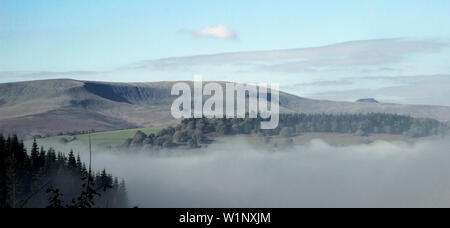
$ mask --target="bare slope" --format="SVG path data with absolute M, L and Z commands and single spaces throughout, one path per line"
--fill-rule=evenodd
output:
M 170 114 L 170 107 L 174 97 L 170 95 L 170 89 L 174 82 L 128 83 L 92 82 L 66 79 L 58 79 L 0 84 L 0 132 L 11 134 L 16 133 L 22 135 L 27 135 L 39 133 L 55 133 L 79 130 L 85 130 L 90 127 L 100 130 L 109 130 L 140 127 L 162 126 L 178 123 Z M 330 113 L 356 113 L 379 112 L 394 113 L 419 117 L 432 118 L 443 121 L 450 121 L 450 107 L 438 106 L 388 104 L 340 102 L 317 100 L 302 98 L 285 93 L 280 93 L 280 100 L 281 112 Z

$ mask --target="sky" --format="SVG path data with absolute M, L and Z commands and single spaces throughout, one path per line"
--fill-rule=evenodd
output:
M 298 95 L 323 99 L 351 101 L 358 98 L 373 97 L 384 102 L 443 105 L 450 105 L 450 25 L 450 2 L 446 0 L 425 1 L 413 0 L 384 1 L 380 0 L 364 1 L 349 0 L 335 1 L 318 0 L 314 1 L 227 1 L 205 0 L 201 1 L 77 0 L 0 0 L 0 83 L 17 81 L 59 78 L 70 78 L 84 80 L 135 82 L 171 80 L 192 80 L 194 74 L 201 74 L 205 80 L 223 80 L 247 83 L 279 83 L 282 90 Z

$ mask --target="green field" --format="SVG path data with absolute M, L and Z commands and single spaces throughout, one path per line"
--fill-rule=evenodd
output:
M 127 138 L 132 138 L 138 130 L 142 131 L 146 134 L 156 133 L 165 127 L 154 127 L 150 128 L 145 128 L 129 129 L 101 132 L 91 133 L 92 145 L 94 147 L 98 147 L 102 148 L 115 147 L 124 143 Z M 58 136 L 46 138 L 39 139 L 39 143 L 61 144 L 62 138 L 66 139 L 70 142 L 66 144 L 69 145 L 75 143 L 88 144 L 88 134 L 81 134 L 83 135 L 67 136 Z

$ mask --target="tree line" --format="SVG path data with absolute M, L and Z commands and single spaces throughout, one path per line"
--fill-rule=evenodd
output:
M 309 114 L 299 113 L 297 114 L 280 114 L 279 124 L 277 128 L 270 130 L 260 129 L 262 118 L 214 118 L 184 119 L 175 127 L 166 127 L 156 134 L 147 135 L 139 130 L 134 137 L 126 140 L 121 147 L 124 148 L 143 148 L 152 149 L 180 147 L 186 147 L 195 148 L 203 144 L 211 142 L 207 136 L 213 136 L 243 134 L 256 134 L 264 136 L 278 136 L 287 138 L 306 133 L 338 133 L 355 134 L 361 136 L 367 136 L 371 134 L 383 134 L 404 135 L 410 137 L 421 137 L 444 134 L 448 132 L 449 126 L 434 119 L 424 119 L 401 115 L 381 113 L 355 114 Z
M 124 179 L 120 180 L 103 170 L 99 172 L 91 172 L 81 160 L 79 155 L 75 156 L 72 150 L 66 155 L 51 148 L 45 149 L 37 145 L 36 140 L 34 140 L 29 154 L 28 154 L 23 142 L 16 136 L 6 138 L 0 134 L 0 208 L 52 207 L 57 208 L 80 208 L 103 207 L 128 207 L 128 202 L 126 186 Z

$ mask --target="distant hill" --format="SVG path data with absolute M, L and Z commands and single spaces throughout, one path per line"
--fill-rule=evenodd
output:
M 376 99 L 372 98 L 362 98 L 364 99 L 359 99 L 355 102 L 368 103 L 379 103 Z
M 62 132 L 83 131 L 90 127 L 98 131 L 132 128 L 174 125 L 179 122 L 170 115 L 171 102 L 177 97 L 170 95 L 171 87 L 175 82 L 127 83 L 119 83 L 84 81 L 65 79 L 33 81 L 0 84 L 0 132 L 7 134 L 31 135 L 36 134 L 54 134 Z M 379 103 L 341 102 L 308 99 L 281 92 L 280 97 L 280 111 L 284 113 L 365 113 L 376 112 L 402 114 L 417 117 L 432 118 L 442 121 L 450 121 L 450 107 L 440 106 L 415 105 L 383 104 Z

